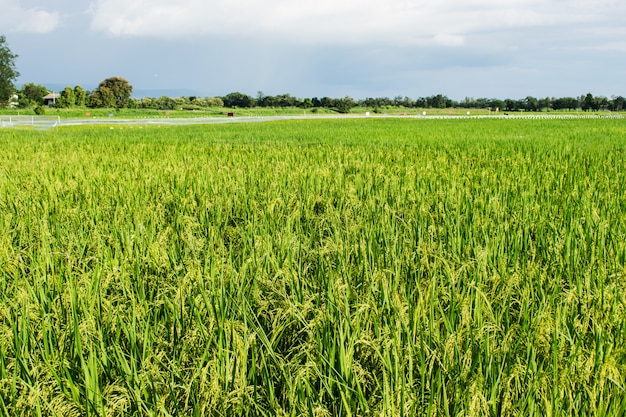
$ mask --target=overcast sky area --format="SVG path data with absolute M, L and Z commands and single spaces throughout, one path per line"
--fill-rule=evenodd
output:
M 158 95 L 167 90 L 185 95 L 220 96 L 237 91 L 256 97 L 258 90 L 268 95 L 288 93 L 297 97 L 387 97 L 406 96 L 413 98 L 444 94 L 453 99 L 474 98 L 575 97 L 589 92 L 597 96 L 626 96 L 626 0 L 213 0 L 0 0 L 0 35 L 5 35 L 9 48 L 19 56 L 15 64 L 21 74 L 17 86 L 31 82 L 61 89 L 65 85 L 94 89 L 103 79 L 117 75 L 128 79 L 138 95 Z

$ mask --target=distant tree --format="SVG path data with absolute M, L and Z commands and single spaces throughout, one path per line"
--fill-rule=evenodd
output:
M 553 110 L 573 110 L 577 109 L 581 105 L 580 101 L 576 98 L 570 97 L 563 97 L 559 98 L 556 98 L 551 101 Z
M 371 107 L 376 109 L 377 108 L 384 106 L 384 103 L 383 105 L 381 101 L 385 99 L 377 98 L 373 98 L 369 97 L 361 101 L 360 104 L 364 107 Z
M 401 105 L 407 108 L 410 108 L 414 107 L 415 103 L 410 97 L 406 96 L 405 96 L 402 101 Z
M 528 96 L 523 100 L 524 104 L 524 109 L 527 111 L 537 111 L 538 109 L 538 99 L 530 96 Z
M 299 103 L 299 101 L 294 97 L 289 94 L 283 94 L 275 97 L 276 99 L 277 105 L 280 107 L 296 107 Z
M 88 96 L 87 91 L 83 89 L 80 85 L 76 85 L 74 88 L 74 93 L 75 103 L 74 101 L 75 106 L 80 107 L 84 107 L 86 103 L 87 97 Z
M 620 111 L 624 110 L 626 102 L 625 98 L 621 96 L 616 96 L 618 97 L 612 97 L 612 99 L 610 103 L 610 109 L 613 111 Z
M 224 103 L 222 99 L 218 97 L 205 97 L 205 99 L 204 99 L 208 107 L 224 107 Z
M 357 105 L 356 101 L 347 95 L 345 98 L 335 100 L 334 106 L 339 113 L 349 113 L 351 109 Z
M 539 99 L 537 101 L 537 110 L 542 111 L 544 110 L 548 111 L 554 108 L 553 102 L 554 100 L 549 97 L 545 97 L 547 98 Z
M 74 90 L 70 87 L 68 86 L 64 88 L 64 90 L 60 93 L 60 97 L 57 101 L 57 107 L 66 108 L 73 107 L 75 104 L 75 99 Z
M 176 101 L 172 98 L 165 96 L 163 96 L 157 100 L 159 110 L 172 110 L 176 109 L 177 105 Z
M 600 96 L 597 96 L 593 98 L 593 103 L 592 107 L 594 111 L 603 110 L 607 110 L 609 106 L 609 100 L 605 97 Z
M 426 108 L 428 103 L 426 98 L 424 97 L 420 97 L 415 100 L 415 107 L 418 108 Z
M 492 111 L 501 111 L 503 110 L 505 106 L 505 102 L 503 100 L 497 99 L 491 99 L 489 105 Z
M 111 108 L 115 107 L 115 97 L 113 93 L 110 89 L 104 88 L 100 89 L 100 88 L 91 93 L 88 99 L 87 103 L 88 107 L 97 108 Z
M 505 105 L 504 106 L 504 110 L 509 111 L 518 111 L 519 109 L 519 102 L 518 100 L 510 99 L 505 99 L 504 101 Z
M 203 107 L 207 107 L 207 104 L 205 100 L 201 97 L 193 97 L 193 99 L 192 100 L 190 96 L 190 104 L 194 106 Z
M 155 98 L 151 98 L 147 97 L 145 98 L 140 99 L 137 101 L 138 107 L 138 108 L 143 109 L 156 109 L 158 106 L 158 102 Z
M 23 108 L 39 106 L 45 104 L 43 99 L 48 93 L 49 95 L 49 90 L 45 86 L 32 83 L 24 84 L 18 94 L 19 96 L 19 105 Z
M 475 100 L 476 105 L 474 106 L 477 108 L 489 108 L 491 104 L 489 99 L 487 98 L 479 98 Z
M 449 99 L 445 96 L 441 94 L 436 95 L 432 96 L 426 98 L 426 106 L 430 108 L 446 108 L 446 103 Z
M 127 108 L 133 88 L 126 79 L 119 77 L 110 77 L 101 82 L 96 90 L 90 96 L 90 107 L 121 108 Z
M 589 111 L 593 109 L 594 103 L 594 99 L 593 94 L 589 93 L 584 96 L 581 97 L 581 107 L 583 111 Z
M 237 107 L 246 108 L 253 107 L 255 100 L 251 97 L 245 94 L 238 92 L 234 92 L 222 97 L 222 99 L 225 107 Z
M 334 100 L 326 96 L 324 96 L 318 100 L 318 105 L 315 107 L 320 107 L 329 108 L 333 106 L 334 102 Z
M 464 108 L 477 108 L 476 101 L 474 98 L 468 97 L 467 96 L 459 102 L 459 107 Z
M 262 107 L 274 107 L 277 105 L 276 98 L 274 97 L 260 94 L 257 96 L 257 100 L 256 102 L 257 106 Z
M 15 66 L 15 59 L 19 56 L 12 53 L 6 42 L 5 36 L 0 36 L 0 106 L 7 106 L 16 90 L 14 83 L 15 81 L 20 75 Z

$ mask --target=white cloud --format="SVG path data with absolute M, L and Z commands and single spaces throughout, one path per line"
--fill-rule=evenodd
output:
M 54 11 L 48 11 L 38 7 L 28 8 L 23 6 L 20 1 L 10 0 L 0 0 L 0 27 L 7 31 L 21 32 L 42 33 L 50 32 L 58 27 L 60 20 L 59 13 Z
M 601 4 L 576 0 L 440 0 L 341 0 L 236 0 L 95 0 L 92 6 L 92 29 L 116 36 L 127 36 L 164 38 L 194 36 L 211 36 L 264 38 L 270 36 L 295 42 L 352 44 L 367 43 L 394 44 L 426 44 L 450 46 L 462 46 L 467 36 L 477 33 L 546 26 L 604 23 L 613 17 L 626 15 L 625 3 L 612 0 L 599 0 Z

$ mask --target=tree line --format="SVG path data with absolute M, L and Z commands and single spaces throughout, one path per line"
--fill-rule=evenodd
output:
M 624 111 L 626 99 L 620 95 L 609 98 L 593 95 L 589 93 L 577 97 L 545 98 L 526 97 L 522 99 L 466 98 L 460 101 L 453 100 L 442 94 L 425 97 L 412 98 L 399 96 L 394 98 L 385 97 L 358 99 L 347 97 L 337 98 L 325 97 L 299 98 L 288 94 L 266 95 L 259 91 L 255 97 L 238 92 L 234 92 L 224 96 L 211 97 L 189 96 L 184 97 L 132 98 L 132 86 L 122 77 L 113 77 L 105 80 L 93 91 L 84 90 L 81 86 L 67 87 L 62 90 L 52 106 L 59 108 L 83 107 L 90 108 L 124 108 L 170 110 L 199 110 L 215 107 L 240 108 L 297 108 L 308 109 L 323 108 L 345 113 L 356 107 L 367 108 L 376 112 L 391 108 L 405 108 L 442 109 L 451 108 L 488 109 L 495 111 L 517 112 L 522 111 L 536 112 L 541 111 Z M 44 97 L 51 92 L 44 86 L 28 83 L 16 92 L 19 98 L 17 107 L 30 108 L 44 105 Z

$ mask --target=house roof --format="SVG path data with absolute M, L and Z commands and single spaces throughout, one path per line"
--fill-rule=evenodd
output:
M 53 99 L 60 98 L 60 94 L 55 93 L 51 93 L 43 97 L 43 99 Z

